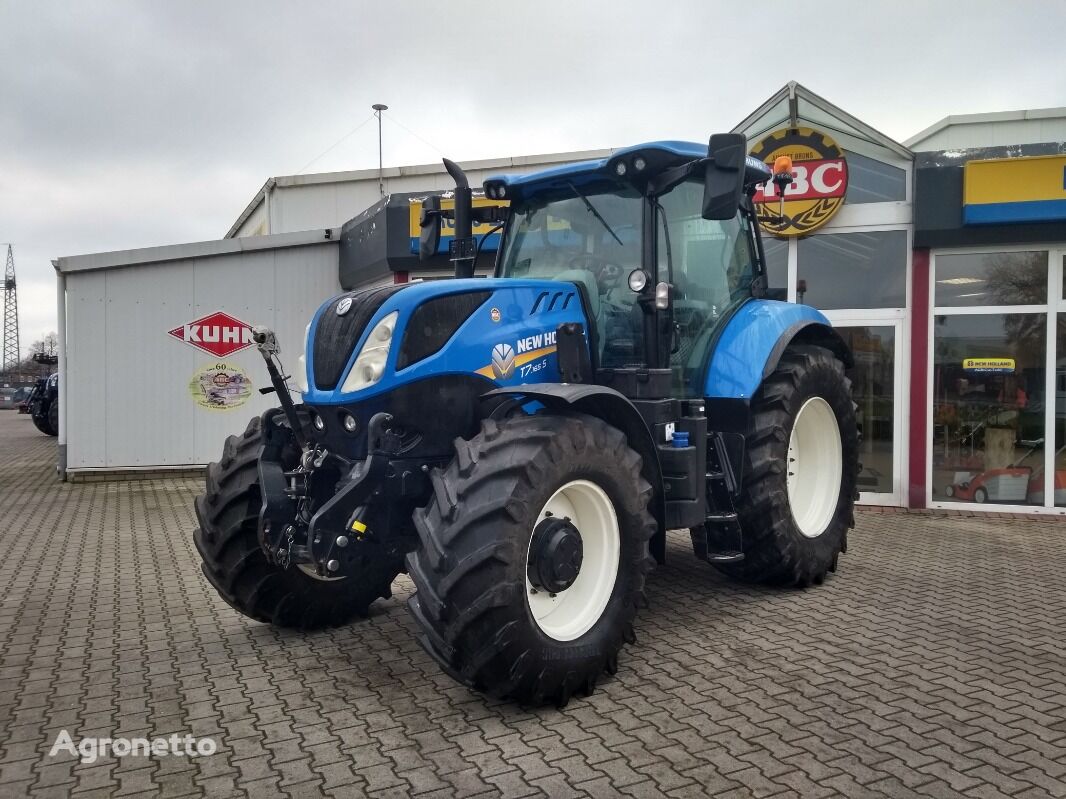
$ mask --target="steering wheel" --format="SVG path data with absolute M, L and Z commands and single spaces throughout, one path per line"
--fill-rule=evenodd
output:
M 601 293 L 605 293 L 619 284 L 625 272 L 621 265 L 602 256 L 590 253 L 583 253 L 570 258 L 568 265 L 568 269 L 580 269 L 594 274 Z

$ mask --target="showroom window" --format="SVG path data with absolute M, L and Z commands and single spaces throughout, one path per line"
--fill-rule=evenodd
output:
M 932 503 L 1043 507 L 1066 506 L 1066 417 L 1066 374 L 1060 374 L 1066 355 L 1066 306 L 1063 302 L 1063 253 L 1058 249 L 1006 249 L 935 253 L 933 259 L 933 310 L 932 333 L 930 492 Z
M 767 298 L 784 301 L 788 299 L 788 240 L 762 234 L 762 244 L 764 253 L 767 277 Z
M 907 190 L 907 172 L 903 169 L 860 154 L 853 151 L 844 151 L 848 167 L 848 186 L 845 203 L 853 204 L 899 201 L 905 201 Z
M 908 251 L 908 236 L 905 230 L 813 235 L 797 242 L 797 268 L 796 301 L 824 310 L 839 309 L 903 308 L 906 304 L 906 290 Z
M 990 305 L 1045 305 L 1048 297 L 1048 251 L 1019 251 L 1015 252 L 987 252 L 938 255 L 934 296 L 937 307 L 974 307 Z

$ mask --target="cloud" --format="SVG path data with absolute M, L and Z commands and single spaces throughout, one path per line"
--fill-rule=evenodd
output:
M 54 326 L 47 293 L 54 280 L 49 260 L 55 256 L 221 237 L 268 176 L 293 173 L 368 117 L 372 102 L 387 102 L 384 149 L 386 164 L 424 163 L 445 154 L 458 160 L 615 146 L 659 138 L 706 138 L 712 131 L 730 128 L 790 79 L 798 80 L 888 135 L 904 138 L 949 114 L 1066 104 L 1066 71 L 1059 69 L 1066 5 L 1049 3 L 947 2 L 854 3 L 838 0 L 801 8 L 792 2 L 735 3 L 542 0 L 491 5 L 464 0 L 444 4 L 347 2 L 298 4 L 276 0 L 89 2 L 72 3 L 5 3 L 0 8 L 5 45 L 0 54 L 0 241 L 14 241 L 23 297 L 24 339 Z M 370 123 L 313 165 L 313 171 L 372 167 L 377 164 L 377 130 Z

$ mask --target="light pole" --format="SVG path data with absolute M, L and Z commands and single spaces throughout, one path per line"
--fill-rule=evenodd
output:
M 387 105 L 380 103 L 374 103 L 372 107 L 378 119 L 379 139 L 379 190 L 380 196 L 384 196 L 383 179 L 382 144 L 382 112 L 389 109 Z

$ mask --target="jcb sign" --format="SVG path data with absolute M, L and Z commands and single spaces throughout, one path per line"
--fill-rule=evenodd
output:
M 797 236 L 807 234 L 827 223 L 844 202 L 848 179 L 848 167 L 842 151 L 831 138 L 810 128 L 789 128 L 769 134 L 756 145 L 750 154 L 773 167 L 776 157 L 788 155 L 793 161 L 793 183 L 784 190 L 783 212 L 776 186 L 771 182 L 764 184 L 757 192 L 754 198 L 760 222 L 766 232 L 779 236 Z

